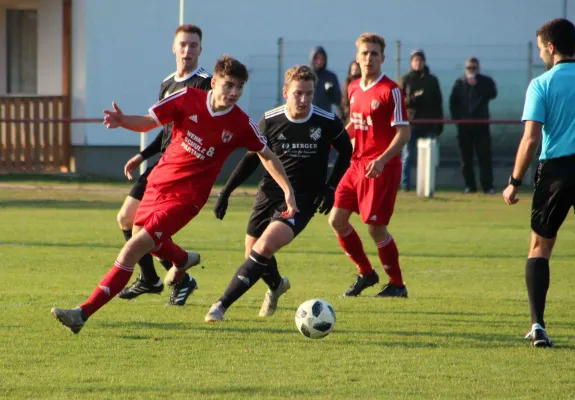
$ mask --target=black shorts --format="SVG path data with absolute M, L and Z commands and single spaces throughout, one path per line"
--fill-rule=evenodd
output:
M 139 177 L 132 187 L 129 196 L 137 200 L 142 200 L 147 184 L 147 178 L 150 173 L 155 166 L 155 164 L 146 169 L 143 174 L 139 176 Z
M 259 238 L 272 221 L 279 221 L 284 223 L 292 229 L 295 237 L 302 232 L 314 215 L 316 210 L 313 204 L 314 200 L 311 196 L 296 196 L 296 203 L 299 211 L 293 218 L 288 220 L 280 217 L 280 214 L 287 209 L 283 195 L 265 195 L 262 191 L 258 191 L 256 198 L 248 224 L 247 230 L 247 234 L 253 237 Z
M 569 156 L 560 158 L 542 161 L 538 166 L 535 176 L 535 186 L 532 204 L 531 221 L 531 227 L 534 232 L 545 238 L 553 238 L 555 237 L 571 208 L 575 206 L 575 156 Z

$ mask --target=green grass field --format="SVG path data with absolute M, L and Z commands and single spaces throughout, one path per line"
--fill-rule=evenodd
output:
M 575 274 L 574 219 L 570 215 L 560 235 L 552 261 L 547 313 L 548 331 L 557 348 L 533 350 L 523 338 L 530 325 L 523 271 L 529 239 L 530 193 L 524 193 L 518 206 L 507 207 L 500 196 L 464 196 L 453 193 L 440 193 L 432 200 L 417 199 L 413 194 L 400 194 L 391 229 L 400 249 L 400 258 L 410 299 L 373 299 L 377 289 L 371 288 L 361 298 L 342 298 L 343 291 L 354 281 L 354 268 L 339 248 L 324 216 L 316 216 L 303 234 L 277 256 L 281 273 L 291 279 L 292 289 L 280 300 L 280 308 L 273 318 L 263 319 L 257 316 L 266 286 L 260 282 L 226 313 L 227 320 L 220 324 L 205 324 L 202 317 L 224 289 L 243 258 L 243 238 L 253 196 L 234 197 L 224 222 L 212 217 L 212 199 L 196 220 L 175 237 L 184 248 L 201 252 L 204 267 L 192 270 L 200 286 L 185 307 L 164 307 L 170 294 L 148 295 L 129 302 L 115 299 L 91 318 L 80 334 L 75 336 L 50 316 L 51 306 L 72 307 L 82 302 L 111 266 L 124 241 L 114 219 L 129 186 L 84 184 L 55 186 L 50 183 L 41 190 L 0 187 L 0 274 L 0 398 L 38 399 L 143 399 L 160 398 L 257 399 L 261 398 L 322 399 L 575 399 Z M 336 329 L 324 340 L 308 340 L 295 329 L 294 312 L 300 303 L 315 296 L 330 301 L 337 313 Z M 377 265 L 377 254 L 364 226 L 353 220 L 373 263 Z

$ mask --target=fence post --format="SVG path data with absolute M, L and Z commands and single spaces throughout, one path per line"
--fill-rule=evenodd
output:
M 533 42 L 529 40 L 528 44 L 527 53 L 527 62 L 528 60 L 527 67 L 527 83 L 529 84 L 531 81 L 533 77 Z
M 284 41 L 283 37 L 279 37 L 277 44 L 278 48 L 277 61 L 277 86 L 276 107 L 283 103 L 282 89 L 283 83 L 283 70 L 284 48 Z
M 396 45 L 395 64 L 395 78 L 396 82 L 399 82 L 401 75 L 400 69 L 401 55 L 401 42 L 400 40 L 396 40 Z

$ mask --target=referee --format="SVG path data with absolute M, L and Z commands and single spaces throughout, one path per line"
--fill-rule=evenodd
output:
M 571 208 L 575 205 L 575 26 L 568 19 L 553 19 L 540 27 L 536 33 L 540 56 L 545 65 L 547 72 L 532 80 L 527 91 L 522 119 L 525 123 L 524 134 L 518 149 L 514 170 L 509 180 L 509 186 L 503 191 L 503 196 L 508 206 L 518 203 L 517 193 L 523 178 L 533 158 L 540 139 L 542 136 L 542 149 L 536 173 L 531 216 L 531 242 L 526 267 L 526 283 L 530 306 L 532 328 L 527 335 L 534 347 L 552 347 L 553 345 L 545 330 L 544 315 L 546 296 L 549 285 L 549 261 L 558 231 Z

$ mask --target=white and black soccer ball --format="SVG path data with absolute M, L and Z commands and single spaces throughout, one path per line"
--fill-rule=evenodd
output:
M 324 300 L 318 299 L 312 299 L 306 301 L 299 306 L 296 312 L 295 318 L 295 322 L 298 329 L 303 335 L 309 338 L 316 339 L 322 338 L 328 335 L 333 330 L 336 320 L 335 312 L 332 306 Z

